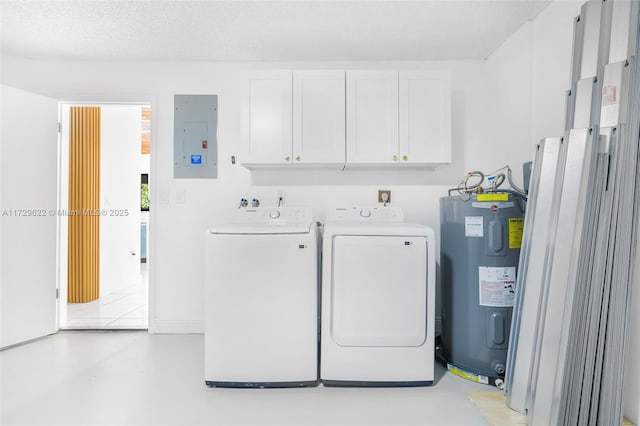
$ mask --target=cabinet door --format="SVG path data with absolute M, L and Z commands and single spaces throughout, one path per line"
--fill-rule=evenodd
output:
M 400 71 L 399 76 L 399 100 L 400 110 L 399 114 L 400 122 L 399 131 L 400 149 L 399 154 L 401 163 L 451 163 L 451 93 L 450 74 L 440 71 Z
M 292 146 L 292 71 L 257 71 L 246 74 L 245 87 L 245 93 L 243 101 L 243 120 L 242 127 L 245 153 L 244 163 L 265 164 L 285 164 L 291 162 Z
M 344 71 L 297 71 L 293 73 L 293 155 L 294 163 L 307 164 L 343 164 L 345 160 L 345 75 Z
M 347 111 L 347 163 L 396 163 L 398 159 L 398 73 L 394 71 L 347 71 L 347 95 L 346 99 Z

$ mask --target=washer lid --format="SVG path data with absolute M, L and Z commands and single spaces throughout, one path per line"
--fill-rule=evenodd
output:
M 235 223 L 217 226 L 208 230 L 208 233 L 213 234 L 225 234 L 248 235 L 281 234 L 306 234 L 310 232 L 314 222 L 301 222 L 287 223 L 280 222 L 276 223 Z

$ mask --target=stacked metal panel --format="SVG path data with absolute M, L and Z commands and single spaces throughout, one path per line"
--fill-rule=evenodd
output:
M 541 142 L 535 161 L 517 286 L 518 292 L 514 309 L 505 388 L 508 406 L 527 415 L 529 424 L 621 424 L 623 365 L 628 296 L 632 276 L 640 194 L 638 146 L 640 130 L 640 75 L 637 64 L 638 2 L 592 0 L 584 5 L 575 23 L 571 89 L 567 104 L 567 132 L 561 143 L 551 138 Z M 549 148 L 560 144 L 559 151 Z
M 547 242 L 555 232 L 551 231 L 553 198 L 555 185 L 555 175 L 557 170 L 562 138 L 546 138 L 536 148 L 536 154 L 534 159 L 524 227 L 523 243 L 521 249 L 516 288 L 516 299 L 514 304 L 518 309 L 513 309 L 510 338 L 510 342 L 506 375 L 505 391 L 510 407 L 522 413 L 526 412 L 526 400 L 531 378 L 530 374 L 526 374 L 530 369 L 533 362 L 537 322 L 530 319 L 538 317 L 547 262 L 551 246 Z M 513 376 L 514 371 L 524 372 Z

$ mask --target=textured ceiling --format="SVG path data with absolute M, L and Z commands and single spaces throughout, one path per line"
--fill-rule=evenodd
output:
M 1 0 L 2 14 L 2 51 L 7 54 L 35 58 L 60 58 L 122 60 L 290 61 L 391 60 L 483 59 L 487 57 L 513 32 L 549 4 L 550 0 L 428 0 L 416 1 L 394 0 L 294 0 L 282 1 L 260 0 L 138 0 L 132 1 L 62 0 Z

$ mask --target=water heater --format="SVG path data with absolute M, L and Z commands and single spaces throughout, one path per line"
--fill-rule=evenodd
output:
M 512 191 L 501 193 L 483 193 L 444 197 L 440 201 L 441 227 L 441 257 L 442 311 L 441 355 L 451 372 L 474 381 L 503 387 L 512 310 L 515 297 L 515 284 L 523 230 L 525 202 Z

